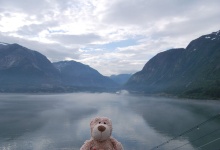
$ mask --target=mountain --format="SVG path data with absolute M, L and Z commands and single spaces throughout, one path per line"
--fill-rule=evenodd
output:
M 59 78 L 59 72 L 47 58 L 43 55 L 36 51 L 31 50 L 17 44 L 11 44 L 1 43 L 0 46 L 0 90 L 3 91 L 10 91 L 25 90 L 23 91 L 45 88 L 52 88 L 60 84 Z
M 118 75 L 111 75 L 110 78 L 111 79 L 120 85 L 122 85 L 126 83 L 131 76 L 133 74 L 120 74 Z
M 186 97 L 197 98 L 220 98 L 220 31 L 205 35 L 204 35 L 190 42 L 186 48 L 181 48 L 168 50 L 160 53 L 155 56 L 146 63 L 142 70 L 134 74 L 128 81 L 125 86 L 127 88 L 131 90 L 140 91 L 147 93 L 164 93 L 177 95 Z
M 113 89 L 119 86 L 109 78 L 102 75 L 94 69 L 88 66 L 78 62 L 72 61 L 64 61 L 52 63 L 43 55 L 36 51 L 34 51 L 17 44 L 9 44 L 0 42 L 0 92 L 62 92 L 85 91 L 101 91 Z
M 59 62 L 52 63 L 59 71 L 61 75 L 61 79 L 64 84 L 64 85 L 69 86 L 88 87 L 107 88 L 114 88 L 118 86 L 116 83 L 109 78 L 102 75 L 96 70 L 87 65 L 74 61 L 61 61 Z

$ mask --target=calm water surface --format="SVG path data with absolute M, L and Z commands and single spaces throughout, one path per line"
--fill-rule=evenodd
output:
M 0 150 L 75 150 L 79 150 L 84 141 L 90 138 L 90 132 L 89 125 L 91 118 L 98 116 L 107 116 L 113 121 L 113 136 L 123 144 L 125 150 L 149 150 L 162 143 L 177 136 L 181 133 L 215 115 L 220 113 L 220 102 L 216 101 L 212 101 L 180 100 L 171 98 L 153 97 L 141 96 L 126 94 L 121 95 L 105 93 L 76 93 L 72 94 L 42 95 L 0 94 Z M 220 150 L 220 119 L 219 117 L 178 138 L 173 140 L 166 144 L 155 149 L 158 150 L 173 150 L 171 149 L 194 150 L 199 149 L 216 150 Z

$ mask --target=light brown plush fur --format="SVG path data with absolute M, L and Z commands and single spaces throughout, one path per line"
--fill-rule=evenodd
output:
M 90 123 L 91 135 L 91 139 L 86 141 L 85 142 L 80 149 L 81 150 L 123 150 L 123 148 L 122 144 L 112 137 L 111 138 L 112 129 L 112 125 L 111 120 L 105 117 L 97 117 L 93 119 L 92 119 Z

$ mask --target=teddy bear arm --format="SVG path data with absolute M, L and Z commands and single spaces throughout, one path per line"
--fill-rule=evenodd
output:
M 115 139 L 111 137 L 110 139 L 115 149 L 116 150 L 124 150 L 122 144 Z
M 87 142 L 86 140 L 80 149 L 81 150 L 90 150 L 91 144 L 91 140 L 87 140 Z
M 124 150 L 122 145 L 119 141 L 116 145 L 116 146 L 115 150 Z

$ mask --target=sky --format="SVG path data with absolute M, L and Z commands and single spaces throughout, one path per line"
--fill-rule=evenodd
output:
M 0 0 L 0 42 L 5 42 L 10 44 L 15 43 L 19 44 L 30 49 L 38 51 L 44 55 L 52 62 L 67 60 L 74 60 L 85 64 L 97 70 L 102 74 L 107 76 L 115 74 L 134 73 L 141 70 L 146 63 L 150 59 L 158 53 L 173 48 L 185 48 L 192 40 L 204 35 L 220 30 L 220 0 Z

